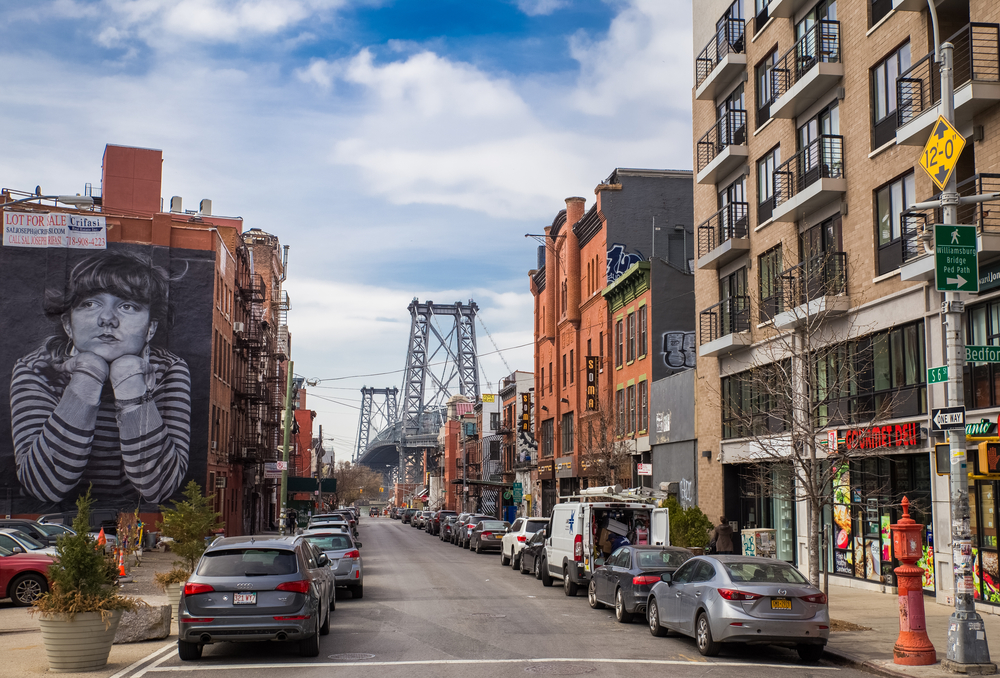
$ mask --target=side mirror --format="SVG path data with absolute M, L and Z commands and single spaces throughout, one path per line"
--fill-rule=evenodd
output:
M 360 542 L 355 542 L 355 546 L 359 549 L 362 548 L 362 543 Z
M 329 565 L 330 561 L 328 557 L 325 553 L 321 553 L 317 559 L 317 564 L 322 567 Z
M 12 550 L 12 553 L 16 554 L 20 554 L 25 553 L 24 549 L 22 547 L 18 546 L 13 546 L 11 550 Z
M 660 574 L 660 581 L 664 582 L 669 586 L 672 582 L 672 573 L 668 572 Z

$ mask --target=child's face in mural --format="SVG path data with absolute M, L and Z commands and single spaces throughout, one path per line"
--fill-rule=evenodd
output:
M 94 353 L 110 363 L 125 355 L 139 355 L 156 330 L 157 321 L 150 321 L 149 308 L 138 302 L 121 298 L 107 292 L 100 292 L 84 298 L 63 319 L 63 328 L 78 351 Z

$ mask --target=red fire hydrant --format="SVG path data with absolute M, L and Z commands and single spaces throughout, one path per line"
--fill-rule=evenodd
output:
M 899 522 L 891 525 L 895 555 L 903 564 L 894 570 L 897 577 L 900 625 L 900 633 L 894 646 L 894 664 L 914 666 L 936 664 L 936 652 L 926 633 L 922 581 L 924 570 L 914 564 L 923 556 L 922 526 L 910 518 L 908 510 L 909 502 L 905 496 L 902 501 L 903 515 Z

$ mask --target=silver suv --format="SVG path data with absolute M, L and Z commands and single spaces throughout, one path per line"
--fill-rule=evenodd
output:
M 199 659 L 204 645 L 222 641 L 295 641 L 302 656 L 314 657 L 319 655 L 319 636 L 329 634 L 330 614 L 335 608 L 335 587 L 327 556 L 300 536 L 243 536 L 216 539 L 208 548 L 200 560 L 193 575 L 185 583 L 179 605 L 178 655 L 183 660 Z

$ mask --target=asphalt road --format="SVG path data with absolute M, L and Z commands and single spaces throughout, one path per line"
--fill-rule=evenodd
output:
M 421 531 L 387 518 L 364 518 L 360 527 L 365 570 L 365 598 L 354 601 L 349 594 L 339 597 L 330 635 L 322 638 L 320 658 L 307 659 L 296 656 L 295 647 L 272 643 L 207 645 L 199 662 L 180 662 L 172 648 L 164 647 L 160 653 L 120 673 L 118 678 L 153 678 L 170 675 L 257 678 L 348 676 L 360 678 L 412 678 L 463 677 L 477 674 L 498 678 L 539 674 L 632 677 L 650 675 L 792 678 L 807 676 L 836 678 L 868 675 L 830 664 L 802 665 L 794 652 L 777 648 L 745 648 L 727 651 L 712 660 L 700 656 L 691 638 L 653 638 L 643 623 L 618 624 L 609 610 L 590 610 L 584 592 L 568 599 L 558 585 L 547 589 L 532 577 L 500 565 L 498 554 L 478 555 L 443 542 Z

